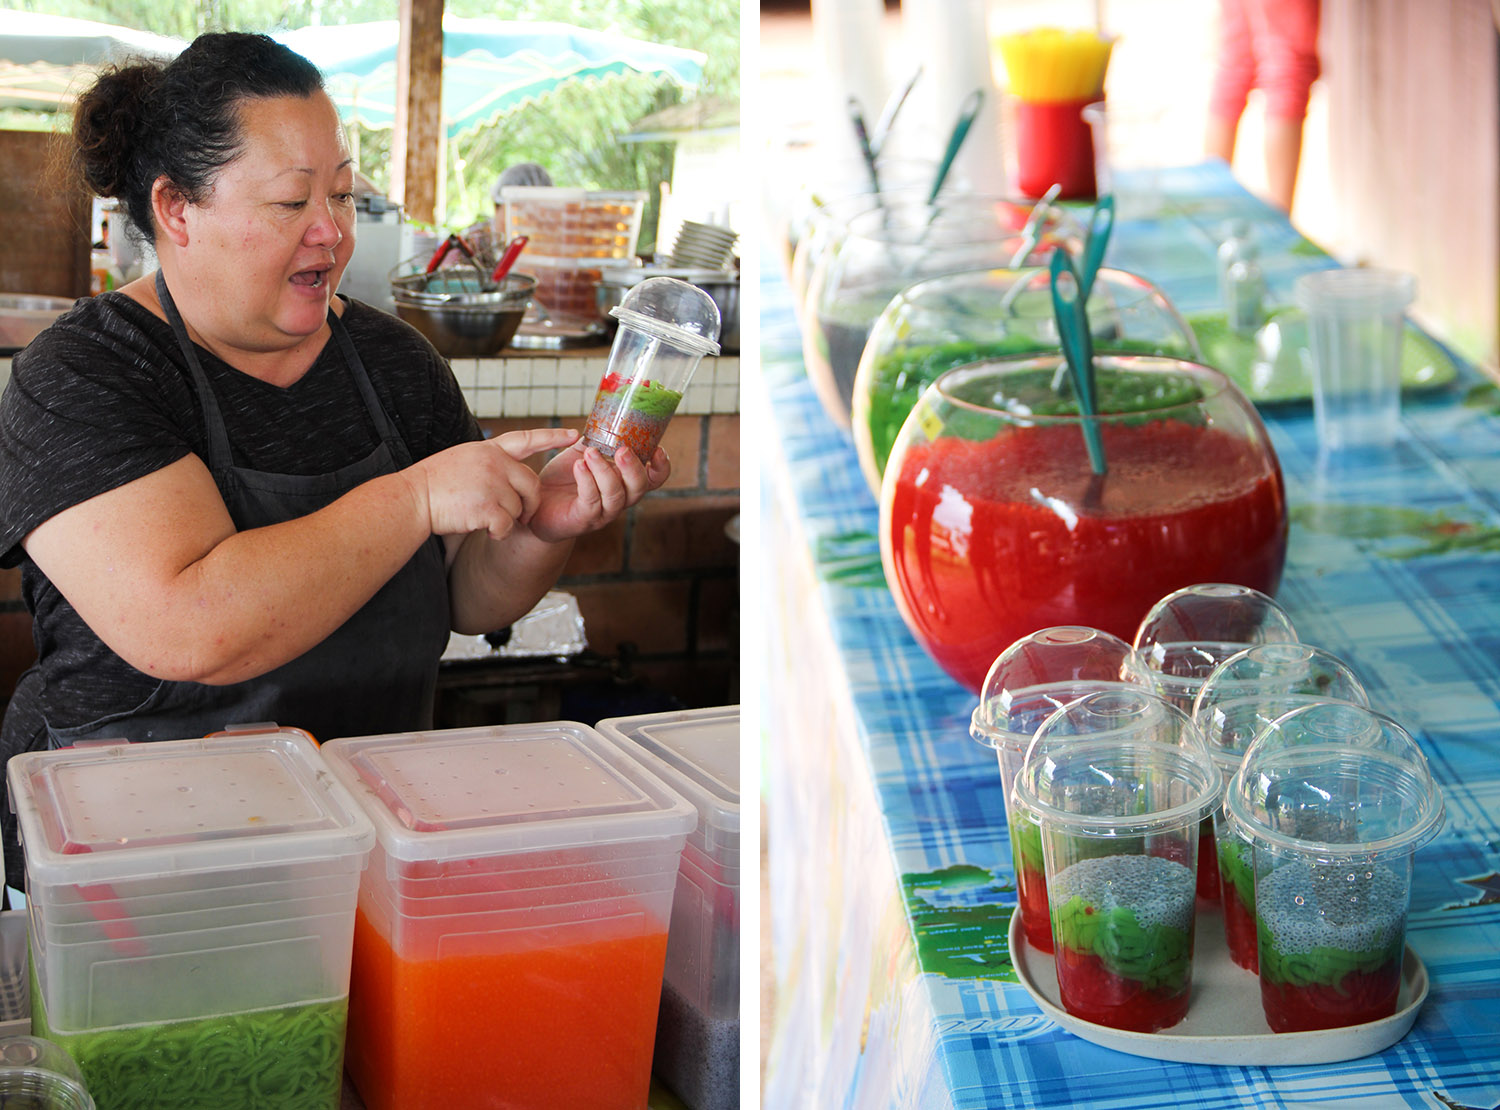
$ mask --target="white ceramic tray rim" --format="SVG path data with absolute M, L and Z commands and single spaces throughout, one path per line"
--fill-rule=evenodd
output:
M 1009 933 L 1010 951 L 1019 980 L 1045 1014 L 1067 1030 L 1091 1042 L 1126 1053 L 1170 1061 L 1233 1066 L 1319 1064 L 1353 1059 L 1379 1052 L 1399 1041 L 1411 1028 L 1430 988 L 1426 968 L 1414 949 L 1406 947 L 1396 1012 L 1389 1018 L 1346 1028 L 1281 1034 L 1273 1033 L 1264 1019 L 1258 977 L 1233 963 L 1227 950 L 1221 913 L 1200 903 L 1195 930 L 1192 994 L 1187 1016 L 1173 1028 L 1150 1034 L 1120 1030 L 1076 1018 L 1062 1008 L 1053 957 L 1028 945 L 1018 913 L 1012 916 Z

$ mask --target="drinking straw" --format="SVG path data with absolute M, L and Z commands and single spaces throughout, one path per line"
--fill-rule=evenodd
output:
M 1022 267 L 1026 258 L 1036 246 L 1040 238 L 1040 229 L 1051 204 L 1061 191 L 1061 183 L 1054 182 L 1037 202 L 1031 211 L 1021 233 L 1022 244 L 1013 255 L 1010 261 L 1010 268 L 1015 269 Z
M 1078 276 L 1066 248 L 1060 245 L 1052 253 L 1050 268 L 1051 293 L 1062 350 L 1078 405 L 1083 433 L 1092 471 L 1098 478 L 1107 474 L 1101 432 L 1096 419 L 1097 411 L 1095 372 L 1091 336 L 1085 303 Z
M 1115 202 L 1112 194 L 1106 194 L 1097 201 L 1091 214 L 1084 245 L 1084 257 L 1079 279 L 1081 301 L 1086 302 L 1105 253 L 1112 230 L 1115 214 Z
M 873 193 L 878 197 L 881 192 L 875 154 L 871 144 L 863 113 L 858 99 L 852 96 L 848 100 L 848 112 L 855 131 L 860 150 L 870 178 Z
M 878 158 L 893 126 L 897 115 L 923 71 L 923 66 L 918 64 L 904 85 L 895 90 L 887 101 L 870 135 L 870 146 L 874 156 Z
M 951 134 L 928 197 L 928 205 L 934 203 L 957 155 L 980 109 L 984 95 L 982 89 L 975 89 L 965 98 Z

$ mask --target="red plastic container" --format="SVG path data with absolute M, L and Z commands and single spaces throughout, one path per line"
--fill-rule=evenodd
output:
M 1096 196 L 1095 153 L 1091 125 L 1082 117 L 1082 109 L 1098 97 L 1069 101 L 1047 102 L 1018 101 L 1016 107 L 1017 187 L 1026 196 L 1039 199 L 1055 182 L 1061 186 L 1060 199 L 1092 199 Z

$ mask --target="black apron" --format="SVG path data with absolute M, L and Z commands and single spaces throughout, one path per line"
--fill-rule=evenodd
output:
M 137 708 L 73 728 L 48 728 L 49 745 L 56 748 L 87 739 L 121 738 L 135 741 L 198 737 L 235 725 L 262 723 L 305 729 L 321 741 L 332 737 L 431 729 L 438 660 L 448 641 L 450 622 L 445 556 L 441 539 L 434 536 L 342 626 L 301 656 L 258 678 L 227 686 L 165 681 Z M 155 286 L 200 396 L 208 445 L 207 464 L 238 530 L 246 530 L 295 519 L 321 509 L 361 483 L 411 465 L 411 454 L 384 410 L 341 319 L 330 308 L 328 322 L 381 442 L 363 459 L 325 475 L 301 476 L 250 470 L 234 465 L 223 416 L 160 271 Z

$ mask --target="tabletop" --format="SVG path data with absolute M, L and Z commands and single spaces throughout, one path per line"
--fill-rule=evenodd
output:
M 762 1090 L 766 1107 L 1158 1107 L 1500 1107 L 1500 558 L 1500 393 L 1473 368 L 1453 358 L 1451 379 L 1403 397 L 1402 436 L 1393 452 L 1355 466 L 1319 456 L 1309 404 L 1294 400 L 1260 406 L 1286 479 L 1292 536 L 1279 597 L 1302 639 L 1338 655 L 1365 681 L 1373 704 L 1415 735 L 1446 798 L 1446 826 L 1416 857 L 1407 938 L 1429 973 L 1430 991 L 1409 1033 L 1387 1050 L 1342 1062 L 1293 1066 L 1183 1063 L 1114 1051 L 1075 1036 L 1049 1018 L 1018 981 L 1006 937 L 1016 893 L 995 754 L 968 738 L 974 699 L 927 656 L 903 624 L 880 570 L 877 502 L 862 477 L 851 439 L 824 414 L 806 377 L 789 292 L 768 257 L 762 273 L 761 373 L 745 394 L 766 434 L 760 473 L 767 619 L 762 715 L 776 1017 Z M 1287 304 L 1296 276 L 1336 264 L 1275 211 L 1240 188 L 1220 162 L 1165 171 L 1162 209 L 1153 218 L 1117 221 L 1105 263 L 1150 277 L 1188 318 L 1217 306 L 1215 250 L 1229 218 L 1252 221 L 1272 303 Z

